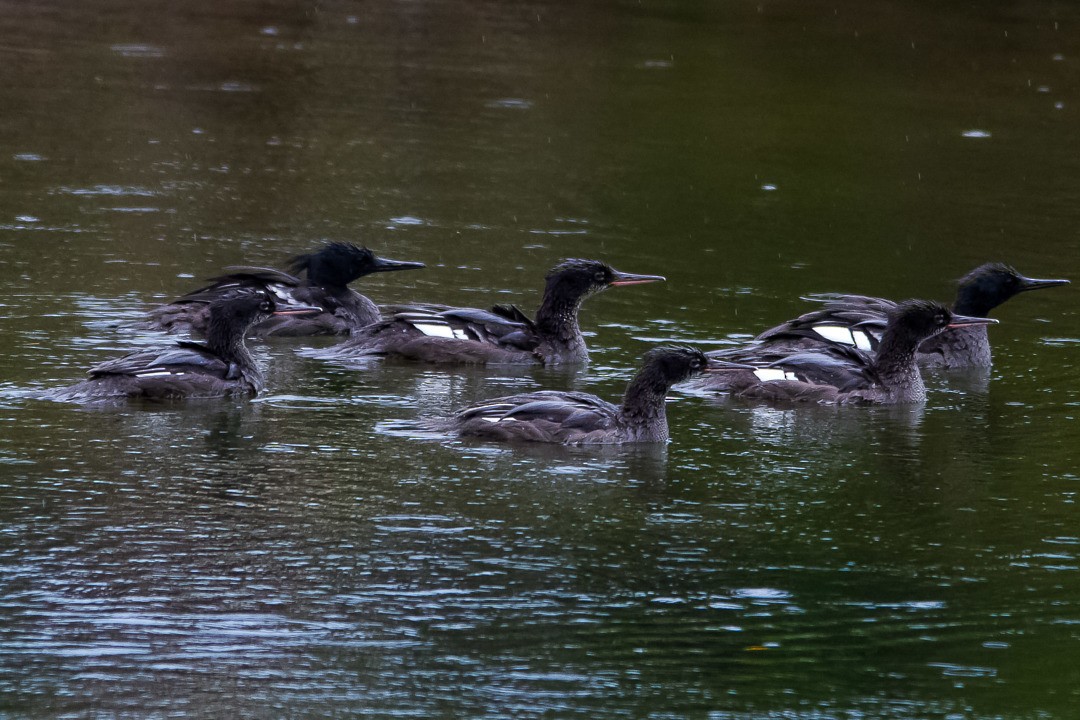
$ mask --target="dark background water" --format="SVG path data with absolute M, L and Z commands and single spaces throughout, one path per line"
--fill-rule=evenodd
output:
M 1080 8 L 1061 2 L 374 2 L 52 2 L 0 4 L 0 262 L 6 284 L 0 317 L 0 713 L 16 717 L 132 716 L 711 717 L 1075 717 L 1080 699 L 1080 579 L 1077 463 L 1080 325 L 1073 287 L 1020 297 L 997 311 L 992 372 L 932 376 L 925 408 L 771 408 L 677 396 L 669 406 L 673 441 L 665 448 L 589 450 L 499 447 L 416 438 L 397 424 L 517 388 L 577 387 L 615 398 L 648 346 L 670 338 L 710 346 L 739 339 L 804 310 L 799 294 L 835 290 L 950 299 L 953 279 L 985 260 L 1006 260 L 1032 276 L 1080 277 Z M 231 263 L 274 265 L 327 239 L 362 242 L 391 257 L 428 262 L 429 268 L 360 282 L 375 300 L 536 305 L 544 271 L 562 256 L 600 257 L 627 271 L 666 274 L 667 284 L 614 290 L 589 302 L 582 316 L 595 357 L 587 371 L 459 371 L 389 364 L 351 371 L 295 356 L 299 341 L 257 346 L 270 383 L 261 400 L 90 409 L 26 400 L 18 391 L 71 383 L 90 365 L 157 338 L 122 326 Z

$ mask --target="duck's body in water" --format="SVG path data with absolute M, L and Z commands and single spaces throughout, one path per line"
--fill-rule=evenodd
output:
M 264 388 L 264 378 L 244 342 L 245 334 L 253 324 L 270 317 L 317 313 L 321 308 L 298 305 L 280 306 L 265 292 L 249 290 L 210 304 L 206 344 L 183 341 L 170 346 L 138 351 L 93 367 L 88 380 L 49 392 L 46 398 L 59 401 L 86 403 L 107 400 L 132 399 L 167 400 L 235 395 L 255 395 Z
M 573 259 L 562 262 L 548 273 L 543 298 L 534 320 L 512 305 L 500 305 L 489 310 L 433 305 L 397 306 L 389 317 L 360 331 L 347 341 L 334 347 L 303 353 L 321 359 L 340 360 L 376 356 L 386 356 L 433 363 L 484 364 L 570 364 L 587 362 L 588 351 L 578 323 L 578 311 L 587 297 L 611 287 L 649 283 L 664 280 L 661 276 L 619 272 L 601 261 Z
M 826 344 L 811 350 L 790 349 L 767 343 L 755 343 L 745 347 L 707 353 L 711 359 L 745 364 L 750 367 L 725 371 L 687 384 L 687 389 L 730 393 L 739 397 L 759 399 L 775 403 L 878 404 L 920 403 L 925 401 L 926 391 L 916 358 L 921 343 L 944 331 L 997 323 L 993 319 L 962 316 L 935 302 L 909 299 L 898 304 L 888 312 L 886 325 L 875 355 L 848 345 Z
M 793 352 L 818 348 L 831 343 L 850 345 L 871 353 L 877 352 L 890 312 L 897 306 L 896 302 L 881 298 L 856 295 L 822 295 L 811 297 L 823 301 L 822 307 L 763 332 L 756 339 L 759 343 L 773 347 L 776 352 Z M 978 267 L 960 279 L 952 311 L 957 314 L 978 317 L 987 317 L 993 309 L 1020 293 L 1068 284 L 1065 279 L 1037 279 L 1024 277 L 1011 267 L 996 262 Z M 988 367 L 992 364 L 991 348 L 986 325 L 971 325 L 950 330 L 930 337 L 919 346 L 917 357 L 919 364 L 925 367 L 957 368 Z
M 261 337 L 284 336 L 345 335 L 380 319 L 380 310 L 373 301 L 347 286 L 350 282 L 373 273 L 423 268 L 423 263 L 397 261 L 378 257 L 369 249 L 345 243 L 329 243 L 317 252 L 296 256 L 288 262 L 295 275 L 268 268 L 231 266 L 228 274 L 211 279 L 210 284 L 151 311 L 147 320 L 138 326 L 142 328 L 206 336 L 209 319 L 209 308 L 214 302 L 254 290 L 264 290 L 284 304 L 298 304 L 321 308 L 323 311 L 303 316 L 273 316 L 257 323 L 250 334 Z M 307 276 L 303 279 L 297 276 L 301 273 Z
M 542 391 L 496 398 L 461 412 L 449 419 L 432 423 L 432 427 L 464 436 L 499 441 L 519 441 L 577 445 L 607 445 L 631 443 L 662 443 L 669 438 L 665 398 L 672 384 L 710 370 L 714 365 L 700 350 L 680 347 L 659 347 L 647 353 L 642 367 L 628 385 L 621 405 L 615 405 L 590 394 L 578 392 Z

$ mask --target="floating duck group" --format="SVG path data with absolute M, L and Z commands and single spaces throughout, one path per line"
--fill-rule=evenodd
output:
M 585 299 L 608 288 L 664 281 L 663 276 L 624 273 L 599 260 L 570 259 L 548 271 L 541 303 L 532 318 L 512 304 L 485 309 L 420 304 L 379 307 L 348 284 L 372 273 L 424 268 L 422 263 L 382 259 L 365 247 L 331 242 L 316 252 L 291 258 L 288 272 L 267 268 L 234 266 L 208 284 L 151 311 L 139 327 L 205 337 L 205 343 L 184 340 L 166 347 L 143 350 L 92 367 L 86 380 L 48 393 L 49 399 L 80 403 L 134 399 L 163 400 L 257 394 L 264 388 L 264 377 L 245 344 L 246 337 L 347 335 L 342 343 L 322 349 L 303 349 L 300 354 L 329 361 L 391 356 L 411 361 L 447 364 L 584 364 L 589 353 L 577 319 Z M 926 300 L 893 301 L 857 295 L 812 296 L 821 307 L 763 332 L 747 345 L 708 352 L 672 344 L 649 349 L 618 406 L 588 393 L 549 390 L 498 397 L 427 424 L 449 433 L 498 441 L 524 441 L 580 445 L 667 441 L 666 396 L 676 383 L 698 393 L 721 393 L 779 404 L 895 404 L 924 402 L 927 394 L 919 366 L 955 368 L 991 365 L 987 315 L 997 306 L 1021 292 L 1067 284 L 1069 280 L 1026 278 L 1007 265 L 992 263 L 978 267 L 960 280 L 953 307 Z

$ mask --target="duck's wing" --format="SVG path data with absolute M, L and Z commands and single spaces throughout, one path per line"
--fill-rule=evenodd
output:
M 872 368 L 872 359 L 869 354 L 854 347 L 839 345 L 826 347 L 820 351 L 814 351 L 797 353 L 764 365 L 753 372 L 761 381 L 780 380 L 795 380 L 814 385 L 826 385 L 834 387 L 841 392 L 867 387 L 876 380 Z
M 207 285 L 192 291 L 176 299 L 172 303 L 209 303 L 255 289 L 262 289 L 287 302 L 302 285 L 301 279 L 288 273 L 270 268 L 243 266 L 228 266 L 226 274 L 210 278 Z
M 808 398 L 829 401 L 828 395 L 868 386 L 877 380 L 872 367 L 873 355 L 855 347 L 833 343 L 820 343 L 808 350 L 777 343 L 755 342 L 748 345 L 706 353 L 711 357 L 744 366 L 723 372 L 711 373 L 683 385 L 689 390 L 727 392 L 746 392 L 752 388 L 754 395 L 774 399 L 802 399 L 804 392 L 809 392 Z M 776 384 L 775 393 L 767 390 Z
M 146 320 L 136 327 L 148 329 L 205 334 L 209 318 L 209 305 L 215 301 L 226 300 L 257 290 L 265 291 L 283 305 L 326 306 L 304 296 L 317 289 L 304 285 L 300 279 L 287 273 L 268 268 L 240 266 L 231 266 L 225 269 L 233 272 L 210 279 L 208 284 L 149 311 Z M 285 333 L 281 334 L 317 334 L 346 332 L 343 330 L 326 329 L 313 332 Z M 271 328 L 289 324 L 289 320 L 282 321 L 278 318 L 296 318 L 300 316 L 276 316 L 271 319 L 276 321 Z M 280 334 L 274 331 L 265 332 L 256 328 L 255 334 Z M 325 297 L 330 298 L 329 294 L 324 292 Z
M 226 362 L 208 348 L 200 344 L 191 342 L 182 342 L 172 346 L 138 351 L 100 364 L 90 369 L 89 374 L 92 379 L 112 375 L 143 377 L 175 375 L 181 373 L 197 373 L 224 379 L 234 379 L 240 376 L 240 370 L 235 364 Z
M 479 342 L 503 348 L 530 352 L 540 345 L 540 340 L 533 323 L 518 310 L 509 306 L 498 306 L 492 310 L 431 305 L 412 305 L 408 306 L 393 306 L 393 313 L 380 322 L 365 329 L 365 335 L 370 337 L 386 331 L 405 331 L 430 337 Z
M 887 313 L 896 303 L 881 298 L 853 295 L 822 295 L 806 298 L 824 303 L 821 307 L 765 331 L 754 339 L 759 342 L 786 346 L 790 349 L 811 348 L 818 344 L 837 344 L 855 347 L 865 351 L 876 352 L 887 322 Z
M 539 427 L 559 427 L 565 430 L 577 429 L 589 431 L 614 427 L 619 407 L 587 393 L 550 391 L 540 391 L 495 399 L 463 411 L 456 416 L 460 424 L 479 421 L 493 424 L 530 424 Z

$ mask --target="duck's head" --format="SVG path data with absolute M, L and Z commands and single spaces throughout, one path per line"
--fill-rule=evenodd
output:
M 264 290 L 251 290 L 214 302 L 209 307 L 211 325 L 225 326 L 243 330 L 274 315 L 303 315 L 321 312 L 323 308 L 297 304 L 289 304 L 273 297 Z
M 934 301 L 922 300 L 907 300 L 900 303 L 890 311 L 887 324 L 914 341 L 920 342 L 947 329 L 977 325 L 995 324 L 999 321 L 990 318 L 961 315 Z
M 554 294 L 565 300 L 579 301 L 591 295 L 611 287 L 651 283 L 665 280 L 664 276 L 636 274 L 619 271 L 599 260 L 577 259 L 568 259 L 561 262 L 550 270 L 546 277 L 546 294 Z
M 667 386 L 682 382 L 700 373 L 715 372 L 742 367 L 746 367 L 710 358 L 699 349 L 688 346 L 667 345 L 654 348 L 648 351 L 644 357 L 643 369 L 655 375 Z
M 1010 266 L 1000 263 L 987 263 L 974 269 L 958 281 L 957 297 L 954 307 L 955 311 L 974 316 L 985 316 L 992 310 L 1014 296 L 1022 292 L 1069 284 L 1069 279 L 1039 279 L 1025 277 Z
M 424 268 L 425 264 L 417 262 L 398 261 L 379 257 L 368 248 L 348 243 L 333 242 L 314 253 L 296 256 L 289 261 L 290 268 L 297 273 L 306 271 L 310 284 L 334 287 L 343 287 L 354 280 L 373 273 Z

